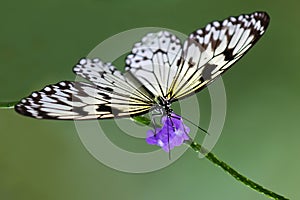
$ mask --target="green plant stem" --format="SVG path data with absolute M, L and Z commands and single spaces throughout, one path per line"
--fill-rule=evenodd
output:
M 265 188 L 251 180 L 241 174 L 235 170 L 227 164 L 219 159 L 212 153 L 207 150 L 199 144 L 193 141 L 194 142 L 187 142 L 190 147 L 195 151 L 198 153 L 200 153 L 206 157 L 206 158 L 219 167 L 221 167 L 224 171 L 228 173 L 238 181 L 253 189 L 255 189 L 254 190 L 274 199 L 281 200 L 288 200 L 288 198 L 282 196 Z M 148 120 L 137 118 L 133 118 L 133 120 L 146 125 L 145 121 L 149 121 L 149 118 Z
M 17 101 L 13 102 L 0 102 L 0 109 L 9 109 L 14 108 L 14 106 L 19 102 Z
M 249 187 L 265 195 L 274 199 L 281 200 L 288 200 L 288 198 L 282 196 L 265 188 L 251 180 L 247 178 L 235 170 L 227 164 L 218 158 L 212 153 L 207 150 L 199 144 L 195 142 L 191 142 L 189 145 L 192 149 L 198 153 L 204 154 L 206 158 L 219 167 L 221 167 L 224 171 L 228 173 L 232 176 L 238 181 L 243 183 Z M 19 102 L 0 102 L 0 109 L 3 108 L 12 108 Z M 148 126 L 150 124 L 150 120 L 145 117 L 136 117 L 133 120 Z
M 216 165 L 220 167 L 225 171 L 235 178 L 236 180 L 241 182 L 253 189 L 270 197 L 274 199 L 281 200 L 288 200 L 288 198 L 284 197 L 269 190 L 265 188 L 251 180 L 242 175 L 227 164 L 216 157 L 213 153 L 209 152 L 199 144 L 195 142 L 190 143 L 190 147 L 198 153 L 201 153 L 205 155 L 205 157 Z

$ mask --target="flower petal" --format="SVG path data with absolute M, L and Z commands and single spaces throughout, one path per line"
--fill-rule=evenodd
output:
M 156 145 L 161 147 L 164 151 L 168 152 L 176 146 L 178 146 L 182 145 L 185 141 L 190 139 L 188 135 L 190 131 L 189 127 L 183 124 L 183 120 L 182 120 L 181 116 L 174 114 L 176 113 L 171 113 L 171 117 L 165 116 L 163 116 L 161 120 L 162 124 L 163 124 L 162 128 L 156 128 L 156 133 L 152 130 L 147 130 L 147 135 L 146 142 L 151 145 Z

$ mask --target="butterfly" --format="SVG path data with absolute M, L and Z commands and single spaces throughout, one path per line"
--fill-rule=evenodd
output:
M 245 14 L 235 17 L 230 17 L 221 21 L 213 21 L 202 28 L 192 32 L 183 44 L 173 33 L 162 31 L 155 33 L 150 33 L 143 37 L 141 41 L 135 44 L 131 52 L 126 59 L 125 73 L 118 70 L 110 63 L 104 63 L 99 59 L 81 58 L 72 70 L 78 75 L 86 80 L 81 82 L 63 81 L 56 84 L 49 85 L 25 98 L 15 105 L 15 110 L 20 114 L 40 119 L 77 120 L 102 119 L 129 117 L 142 115 L 157 109 L 162 110 L 164 114 L 171 117 L 172 110 L 170 105 L 174 102 L 187 97 L 201 90 L 226 71 L 238 60 L 261 38 L 268 26 L 270 18 L 266 12 L 255 12 L 251 14 Z

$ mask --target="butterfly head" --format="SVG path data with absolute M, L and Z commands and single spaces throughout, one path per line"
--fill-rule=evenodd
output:
M 167 99 L 163 97 L 159 97 L 157 98 L 158 104 L 158 108 L 162 110 L 164 114 L 168 114 L 167 115 L 173 112 L 172 108 L 171 107 L 171 102 Z

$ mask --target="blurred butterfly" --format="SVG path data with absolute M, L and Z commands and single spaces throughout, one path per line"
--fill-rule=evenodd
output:
M 90 82 L 79 82 L 63 81 L 56 84 L 46 86 L 41 90 L 33 93 L 28 97 L 23 99 L 14 107 L 18 113 L 28 116 L 41 119 L 79 120 L 116 118 L 138 116 L 156 109 L 162 110 L 165 115 L 171 117 L 172 110 L 170 106 L 174 102 L 189 96 L 201 90 L 226 71 L 250 49 L 260 38 L 264 33 L 269 23 L 269 15 L 263 11 L 236 17 L 230 17 L 222 21 L 215 21 L 191 33 L 183 45 L 175 35 L 166 31 L 148 34 L 139 42 L 135 44 L 131 52 L 126 59 L 125 73 L 120 72 L 111 63 L 105 63 L 98 59 L 81 58 L 72 70 L 77 74 Z

